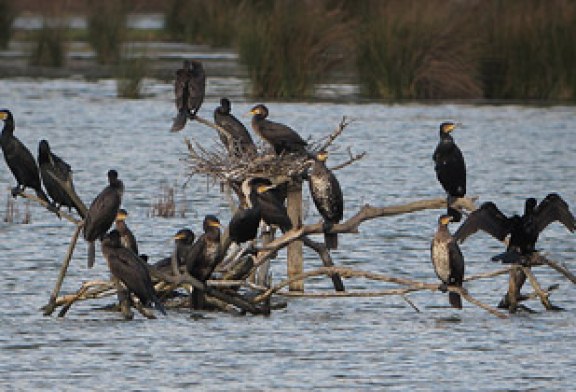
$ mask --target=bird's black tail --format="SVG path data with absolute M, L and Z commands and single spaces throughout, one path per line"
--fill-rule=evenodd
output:
M 167 314 L 165 309 L 162 303 L 156 295 L 154 295 L 152 299 L 154 303 L 154 308 L 166 316 Z
M 94 266 L 95 262 L 96 251 L 95 242 L 91 241 L 93 242 L 88 242 L 88 252 L 87 266 L 88 268 L 92 268 Z
M 449 292 L 448 297 L 449 295 L 449 299 L 450 305 L 454 308 L 461 309 L 462 307 L 462 303 L 460 294 L 453 292 Z
M 187 111 L 183 110 L 178 112 L 178 114 L 174 119 L 172 127 L 170 131 L 173 132 L 177 132 L 183 129 L 185 126 L 189 115 L 188 115 Z
M 450 206 L 448 206 L 447 211 L 447 215 L 450 215 L 452 218 L 452 222 L 456 223 L 461 221 L 462 217 L 462 213 L 457 209 Z
M 337 249 L 338 247 L 338 234 L 326 233 L 324 235 L 325 242 L 325 246 L 329 249 Z

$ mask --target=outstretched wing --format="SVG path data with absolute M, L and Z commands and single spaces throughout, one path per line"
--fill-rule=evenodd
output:
M 573 214 L 570 212 L 568 204 L 557 194 L 551 193 L 544 198 L 534 211 L 536 225 L 539 233 L 543 230 L 551 223 L 557 221 L 563 224 L 569 231 L 574 232 L 576 225 L 576 220 Z
M 477 210 L 471 213 L 466 220 L 453 235 L 456 240 L 460 243 L 464 242 L 465 239 L 479 230 L 481 230 L 501 241 L 509 234 L 511 226 L 509 219 L 499 210 L 493 202 L 486 202 Z

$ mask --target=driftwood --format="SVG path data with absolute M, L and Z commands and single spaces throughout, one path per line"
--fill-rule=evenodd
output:
M 309 236 L 325 233 L 322 222 L 302 225 L 298 224 L 291 230 L 257 249 L 258 253 L 251 264 L 229 274 L 230 280 L 210 280 L 204 283 L 177 268 L 174 256 L 172 262 L 173 275 L 164 274 L 149 265 L 150 275 L 158 281 L 157 289 L 168 294 L 181 287 L 189 292 L 194 289 L 201 290 L 223 309 L 238 309 L 242 312 L 256 315 L 269 314 L 271 308 L 270 301 L 274 295 L 320 298 L 327 297 L 369 297 L 389 295 L 398 295 L 417 311 L 417 306 L 406 296 L 410 293 L 420 291 L 440 291 L 440 283 L 429 283 L 364 271 L 335 267 L 330 253 L 323 243 L 313 241 Z M 223 148 L 219 151 L 210 151 L 198 144 L 186 139 L 191 166 L 190 175 L 202 174 L 212 178 L 216 182 L 233 187 L 246 178 L 261 176 L 272 178 L 274 183 L 290 182 L 295 183 L 301 182 L 312 162 L 308 157 L 298 157 L 287 155 L 261 154 L 249 157 L 230 156 Z M 295 242 L 299 241 L 316 251 L 324 267 L 291 276 L 271 287 L 264 287 L 252 284 L 246 279 L 246 275 L 270 260 L 279 250 Z M 83 283 L 76 293 L 58 296 L 83 223 L 61 210 L 59 216 L 75 224 L 75 228 L 55 286 L 48 303 L 43 309 L 45 315 L 52 314 L 57 307 L 62 307 L 58 316 L 63 317 L 76 302 L 118 295 L 121 288 L 112 281 L 93 281 Z M 446 209 L 446 198 L 433 198 L 395 206 L 377 207 L 366 205 L 345 221 L 332 226 L 331 233 L 358 233 L 360 225 L 367 220 L 431 209 Z M 529 266 L 508 266 L 498 270 L 466 277 L 466 282 L 484 278 L 490 278 L 508 273 L 514 268 L 522 268 L 535 290 L 528 298 L 538 297 L 547 309 L 551 308 L 548 296 L 552 288 L 545 290 L 541 288 L 529 267 L 547 264 L 576 284 L 576 278 L 566 267 L 539 255 L 539 259 L 534 258 Z M 287 292 L 283 289 L 293 283 L 321 275 L 332 277 L 335 292 L 318 293 Z M 375 291 L 345 291 L 342 278 L 360 278 L 400 285 L 399 287 Z M 329 148 L 342 133 L 348 124 L 344 117 L 338 127 L 327 137 L 308 144 L 312 153 Z M 447 286 L 447 290 L 458 293 L 468 302 L 483 309 L 500 318 L 507 318 L 506 314 L 477 300 L 463 287 Z M 475 198 L 459 198 L 452 206 L 465 211 L 475 211 Z M 332 170 L 339 170 L 363 158 L 365 153 L 355 155 L 348 148 L 348 160 L 333 167 Z M 138 300 L 131 300 L 132 305 L 146 318 L 155 318 L 154 314 L 143 307 Z M 197 117 L 196 120 L 215 129 L 224 136 L 229 137 L 224 130 L 206 120 Z M 21 196 L 35 201 L 49 208 L 49 204 L 34 195 L 21 194 Z M 241 287 L 256 291 L 256 295 L 246 296 L 239 291 Z M 185 301 L 178 301 L 181 307 Z

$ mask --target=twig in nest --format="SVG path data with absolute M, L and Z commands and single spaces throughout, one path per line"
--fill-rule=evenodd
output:
M 346 161 L 336 166 L 331 168 L 330 170 L 335 171 L 339 170 L 354 163 L 355 162 L 362 159 L 366 156 L 367 152 L 363 152 L 359 154 L 353 155 L 351 150 L 352 149 L 348 148 L 349 159 Z

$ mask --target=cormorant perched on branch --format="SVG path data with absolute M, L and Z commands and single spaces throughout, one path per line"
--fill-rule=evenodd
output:
M 217 217 L 213 215 L 207 215 L 203 222 L 203 228 L 204 232 L 194 244 L 186 261 L 186 267 L 189 274 L 200 281 L 204 283 L 208 280 L 214 270 L 223 257 L 222 247 L 220 243 L 220 223 Z M 191 307 L 195 309 L 202 309 L 204 306 L 204 292 L 195 288 L 194 289 L 191 296 Z
M 51 197 L 56 208 L 60 208 L 60 206 L 67 206 L 69 210 L 73 207 L 84 220 L 87 212 L 87 208 L 76 193 L 73 182 L 71 166 L 58 156 L 51 151 L 48 141 L 41 140 L 38 147 L 38 163 L 43 184 L 49 196 Z M 63 184 L 68 187 L 66 189 Z
M 256 238 L 260 222 L 262 217 L 261 210 L 256 189 L 256 186 L 252 185 L 250 178 L 243 181 L 241 189 L 245 199 L 246 206 L 240 206 L 228 224 L 230 240 L 238 244 L 253 240 Z
M 115 226 L 116 230 L 120 233 L 121 240 L 121 244 L 126 248 L 130 249 L 137 255 L 139 254 L 137 242 L 135 237 L 133 233 L 127 225 L 125 221 L 128 216 L 127 210 L 120 208 L 116 215 L 115 222 Z
M 464 259 L 460 249 L 456 241 L 449 232 L 448 225 L 454 218 L 450 215 L 441 215 L 438 221 L 438 228 L 431 245 L 431 258 L 437 276 L 443 283 L 443 285 L 451 285 L 461 287 L 464 276 Z M 449 292 L 449 301 L 452 307 L 460 309 L 462 306 L 460 293 Z
M 188 118 L 193 119 L 198 111 L 203 101 L 205 94 L 205 86 L 206 76 L 201 62 L 194 60 L 185 60 L 183 63 L 183 68 L 177 70 L 174 88 L 175 96 L 175 103 L 178 112 L 171 129 L 173 133 L 183 129 Z
M 320 151 L 317 155 L 309 177 L 309 188 L 315 205 L 318 211 L 324 219 L 324 230 L 329 231 L 334 224 L 340 222 L 343 217 L 344 202 L 342 193 L 339 182 L 332 172 L 327 168 L 325 162 L 328 157 L 328 153 L 324 151 Z M 325 240 L 325 244 L 328 249 L 337 249 L 338 245 L 338 235 L 325 232 L 324 236 Z
M 466 168 L 464 159 L 461 151 L 456 144 L 450 133 L 455 129 L 456 125 L 451 122 L 445 122 L 440 125 L 440 140 L 434 152 L 433 157 L 437 177 L 446 192 L 448 196 L 448 214 L 452 215 L 455 222 L 459 222 L 462 214 L 451 206 L 455 198 L 465 197 L 466 192 Z
M 515 215 L 508 217 L 501 212 L 493 202 L 486 202 L 477 210 L 471 213 L 468 218 L 460 227 L 454 235 L 460 243 L 479 230 L 484 231 L 501 241 L 510 235 L 507 252 L 494 258 L 495 261 L 501 261 L 507 263 L 520 263 L 524 257 L 536 252 L 536 243 L 541 232 L 550 224 L 556 221 L 562 223 L 569 231 L 574 232 L 576 221 L 567 204 L 558 194 L 550 193 L 538 205 L 535 198 L 526 198 L 523 216 Z
M 121 244 L 120 233 L 116 230 L 112 230 L 103 237 L 101 245 L 103 254 L 108 264 L 111 274 L 122 282 L 126 286 L 129 291 L 133 293 L 138 297 L 142 304 L 146 306 L 154 303 L 155 308 L 166 316 L 166 311 L 158 298 L 151 280 L 148 268 L 143 260 L 136 254 Z
M 506 252 L 493 257 L 492 261 L 501 261 L 505 263 L 522 263 L 536 251 L 536 243 L 541 232 L 550 224 L 557 221 L 563 224 L 570 232 L 574 232 L 576 225 L 576 219 L 569 209 L 568 205 L 558 194 L 550 193 L 538 204 L 535 198 L 526 198 L 523 216 L 515 215 L 508 217 L 501 212 L 493 202 L 485 202 L 480 208 L 469 215 L 467 219 L 453 235 L 460 243 L 479 230 L 484 231 L 502 242 L 509 234 L 509 240 Z M 509 277 L 515 281 L 510 287 L 515 287 L 516 292 L 507 294 L 501 303 L 501 307 L 508 307 L 510 295 L 514 295 L 518 298 L 521 288 L 525 281 L 526 276 L 521 270 Z
M 226 98 L 222 98 L 220 101 L 220 106 L 214 110 L 214 119 L 215 123 L 227 131 L 231 139 L 230 141 L 226 136 L 219 133 L 222 142 L 231 156 L 241 157 L 244 154 L 256 155 L 256 147 L 251 137 L 246 128 L 235 116 L 231 114 L 231 102 Z
M 178 230 L 178 231 L 173 238 L 175 243 L 175 252 L 177 267 L 185 266 L 190 255 L 194 244 L 195 236 L 192 230 L 186 228 Z M 154 267 L 163 272 L 168 274 L 172 274 L 172 256 L 163 259 L 155 263 Z
M 252 128 L 259 136 L 271 145 L 272 145 L 277 155 L 279 155 L 285 152 L 292 153 L 305 154 L 306 150 L 307 142 L 302 139 L 299 134 L 286 125 L 271 121 L 267 119 L 269 113 L 267 108 L 264 104 L 260 104 L 253 107 L 249 113 L 253 115 L 252 122 Z
M 121 204 L 121 200 L 124 188 L 122 181 L 118 177 L 118 173 L 114 170 L 108 170 L 108 177 L 109 185 L 103 189 L 100 193 L 92 202 L 88 210 L 83 229 L 83 234 L 85 239 L 88 243 L 88 267 L 90 268 L 94 265 L 95 259 L 95 246 L 94 241 L 103 237 L 114 222 Z
M 51 203 L 42 188 L 38 166 L 33 156 L 26 146 L 17 138 L 13 135 L 15 127 L 14 119 L 12 113 L 8 110 L 4 109 L 0 111 L 0 120 L 4 121 L 3 129 L 0 138 L 0 143 L 6 163 L 13 174 L 17 182 L 17 186 L 11 190 L 14 197 L 23 191 L 27 187 L 34 189 L 39 198 L 50 204 Z
M 282 196 L 284 196 L 277 193 L 277 185 L 272 185 L 270 180 L 263 178 L 255 178 L 251 180 L 252 187 L 255 187 L 259 206 L 260 206 L 261 216 L 265 223 L 270 226 L 278 226 L 283 233 L 291 229 L 292 229 L 292 224 L 287 212 L 287 210 L 283 203 Z

